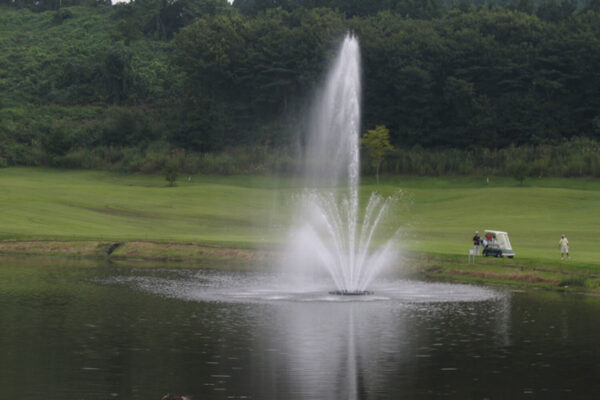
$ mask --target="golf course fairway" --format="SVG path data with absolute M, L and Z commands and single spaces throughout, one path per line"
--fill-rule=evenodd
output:
M 177 255 L 177 244 L 188 243 L 225 248 L 276 250 L 287 241 L 295 195 L 302 191 L 301 185 L 289 178 L 258 176 L 224 176 L 180 175 L 174 187 L 169 186 L 163 175 L 135 175 L 96 171 L 64 170 L 33 168 L 0 168 L 0 252 L 6 254 L 53 254 L 60 246 L 81 247 L 75 254 L 87 255 L 85 249 L 112 242 L 124 243 L 132 241 L 169 244 L 170 255 Z M 361 188 L 361 200 L 365 203 L 371 192 L 395 196 L 397 203 L 383 225 L 384 235 L 390 235 L 399 229 L 398 244 L 406 253 L 440 257 L 456 263 L 465 263 L 474 231 L 487 229 L 508 231 L 516 255 L 512 262 L 526 265 L 577 266 L 599 270 L 600 250 L 597 236 L 600 225 L 600 182 L 592 179 L 530 178 L 522 184 L 508 177 L 383 177 L 378 185 L 373 178 L 363 178 Z M 571 260 L 560 262 L 558 242 L 562 233 L 566 233 L 571 245 Z M 157 247 L 152 250 L 158 256 L 162 250 Z M 52 243 L 45 248 L 39 243 Z

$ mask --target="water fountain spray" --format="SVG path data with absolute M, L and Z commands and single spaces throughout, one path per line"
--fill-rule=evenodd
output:
M 299 222 L 293 232 L 294 247 L 301 254 L 308 254 L 328 271 L 336 287 L 332 294 L 347 295 L 361 295 L 370 294 L 367 288 L 380 270 L 391 260 L 392 250 L 391 241 L 374 250 L 372 244 L 376 231 L 389 207 L 390 199 L 385 199 L 373 192 L 361 218 L 359 202 L 360 154 L 359 148 L 361 88 L 360 51 L 357 37 L 347 34 L 331 67 L 321 93 L 316 100 L 310 116 L 309 131 L 305 162 L 305 169 L 308 185 L 300 201 L 297 215 Z

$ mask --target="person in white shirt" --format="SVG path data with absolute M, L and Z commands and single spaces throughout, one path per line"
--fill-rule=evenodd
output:
M 562 234 L 559 243 L 559 247 L 561 250 L 561 260 L 564 260 L 565 253 L 569 260 L 570 259 L 569 250 L 569 242 L 565 235 L 566 234 Z

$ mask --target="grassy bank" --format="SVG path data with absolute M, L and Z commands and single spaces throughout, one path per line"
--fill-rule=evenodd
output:
M 407 258 L 407 269 L 410 275 L 438 280 L 455 281 L 478 284 L 507 285 L 519 288 L 535 288 L 566 291 L 584 292 L 596 294 L 600 294 L 600 265 L 574 261 L 564 262 L 559 261 L 524 258 L 512 259 L 478 258 L 475 263 L 469 263 L 461 256 L 456 256 L 425 253 L 419 253 Z
M 124 175 L 105 172 L 19 168 L 7 168 L 0 171 L 0 254 L 63 255 L 74 257 L 106 257 L 116 259 L 197 260 L 208 257 L 225 260 L 242 259 L 259 262 L 276 256 L 272 253 L 286 242 L 294 195 L 302 189 L 291 179 L 241 176 L 218 177 L 194 175 L 180 177 L 175 187 L 168 187 L 163 175 Z M 600 254 L 596 240 L 600 218 L 597 207 L 600 202 L 600 182 L 594 179 L 530 178 L 523 185 L 511 178 L 464 178 L 384 177 L 378 186 L 372 179 L 363 179 L 361 198 L 365 202 L 372 191 L 397 196 L 396 209 L 386 220 L 384 230 L 391 232 L 400 226 L 400 243 L 406 255 L 406 266 L 415 272 L 432 276 L 470 281 L 510 281 L 559 287 L 576 286 L 596 288 L 595 275 L 600 272 Z M 493 229 L 509 231 L 516 254 L 515 260 L 479 260 L 475 267 L 466 265 L 466 255 L 474 229 Z M 571 241 L 572 259 L 568 262 L 559 262 L 558 239 L 564 231 Z

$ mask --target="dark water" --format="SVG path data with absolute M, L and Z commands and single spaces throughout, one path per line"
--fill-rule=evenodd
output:
M 261 281 L 248 274 L 85 265 L 80 262 L 0 259 L 0 399 L 160 399 L 165 393 L 190 394 L 196 399 L 447 399 L 595 399 L 600 397 L 600 301 L 594 297 L 534 291 L 520 292 L 498 289 L 472 289 L 451 285 L 431 286 L 437 297 L 418 300 L 392 297 L 375 301 L 332 301 L 312 296 L 283 300 L 278 296 L 248 295 L 246 300 L 201 295 L 218 287 L 228 288 L 238 282 Z M 428 290 L 428 284 L 415 283 L 419 293 Z M 193 285 L 196 296 L 188 296 Z M 178 285 L 191 280 L 191 285 Z

